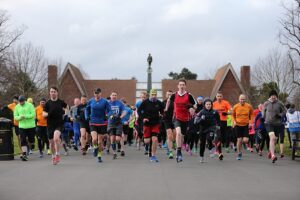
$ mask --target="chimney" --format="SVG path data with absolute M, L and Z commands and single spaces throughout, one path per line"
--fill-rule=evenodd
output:
M 49 65 L 48 68 L 48 90 L 49 90 L 51 86 L 57 86 L 57 72 L 58 70 L 56 65 Z
M 241 69 L 240 73 L 240 77 L 241 83 L 243 87 L 246 90 L 244 91 L 249 91 L 251 85 L 250 78 L 250 66 L 242 66 Z

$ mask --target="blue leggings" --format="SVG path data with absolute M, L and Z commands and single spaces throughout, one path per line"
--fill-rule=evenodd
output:
M 73 126 L 74 138 L 74 142 L 77 147 L 79 145 L 80 131 L 80 124 L 77 122 L 73 122 Z

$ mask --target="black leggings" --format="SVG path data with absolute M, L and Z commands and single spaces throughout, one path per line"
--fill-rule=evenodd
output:
M 229 138 L 229 143 L 232 142 L 235 146 L 237 144 L 237 140 L 236 133 L 231 126 L 228 126 L 227 129 L 227 134 Z
M 195 146 L 197 150 L 200 136 L 197 132 L 190 132 L 189 134 L 188 132 L 189 138 L 189 146 L 191 150 L 195 147 L 193 146 Z
M 255 134 L 251 134 L 253 135 L 249 135 L 249 143 L 251 148 L 253 148 L 255 143 Z
M 265 143 L 267 147 L 267 149 L 269 149 L 269 145 L 270 139 L 268 134 L 266 130 L 259 130 L 257 131 L 261 132 L 256 134 L 261 134 L 261 139 L 259 139 L 258 137 L 257 142 L 259 145 L 261 151 L 264 149 Z
M 203 157 L 204 155 L 206 143 L 206 140 L 208 144 L 208 148 L 210 151 L 213 147 L 213 143 L 214 133 L 212 132 L 201 132 L 200 135 L 200 156 Z
M 224 147 L 228 148 L 229 147 L 230 135 L 227 134 L 227 121 L 221 121 L 220 124 L 221 140 L 221 142 L 223 146 Z
M 49 149 L 49 141 L 47 135 L 47 127 L 41 126 L 37 126 L 36 129 L 37 136 L 38 142 L 38 147 L 40 152 L 43 151 L 44 146 L 46 145 L 46 148 Z

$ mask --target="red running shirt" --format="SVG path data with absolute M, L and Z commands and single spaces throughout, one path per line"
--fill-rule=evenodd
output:
M 181 121 L 185 121 L 185 122 L 189 121 L 189 116 L 190 116 L 189 112 L 189 108 L 196 104 L 196 103 L 193 97 L 190 93 L 187 92 L 182 95 L 179 95 L 177 91 L 176 93 L 172 94 L 171 98 L 170 96 L 171 103 L 174 102 L 174 114 L 175 118 Z

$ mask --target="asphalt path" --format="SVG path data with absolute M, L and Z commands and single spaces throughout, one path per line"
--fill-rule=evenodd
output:
M 242 161 L 235 160 L 236 153 L 225 153 L 224 161 L 220 161 L 216 158 L 209 158 L 206 151 L 205 163 L 200 163 L 198 155 L 189 156 L 184 152 L 184 162 L 178 163 L 174 160 L 169 160 L 162 149 L 158 151 L 159 163 L 151 163 L 143 153 L 134 147 L 126 147 L 126 156 L 113 160 L 111 155 L 104 155 L 104 163 L 98 163 L 91 153 L 83 157 L 79 152 L 71 151 L 69 156 L 62 156 L 61 163 L 55 166 L 51 164 L 50 155 L 40 159 L 37 153 L 30 155 L 28 162 L 20 161 L 18 157 L 13 161 L 0 161 L 0 200 L 52 200 L 56 199 L 67 200 L 159 200 L 197 200 L 201 199 L 206 200 L 300 200 L 300 161 L 293 161 L 289 158 L 279 159 L 277 163 L 273 164 L 265 156 L 261 157 L 254 153 L 244 153 Z

